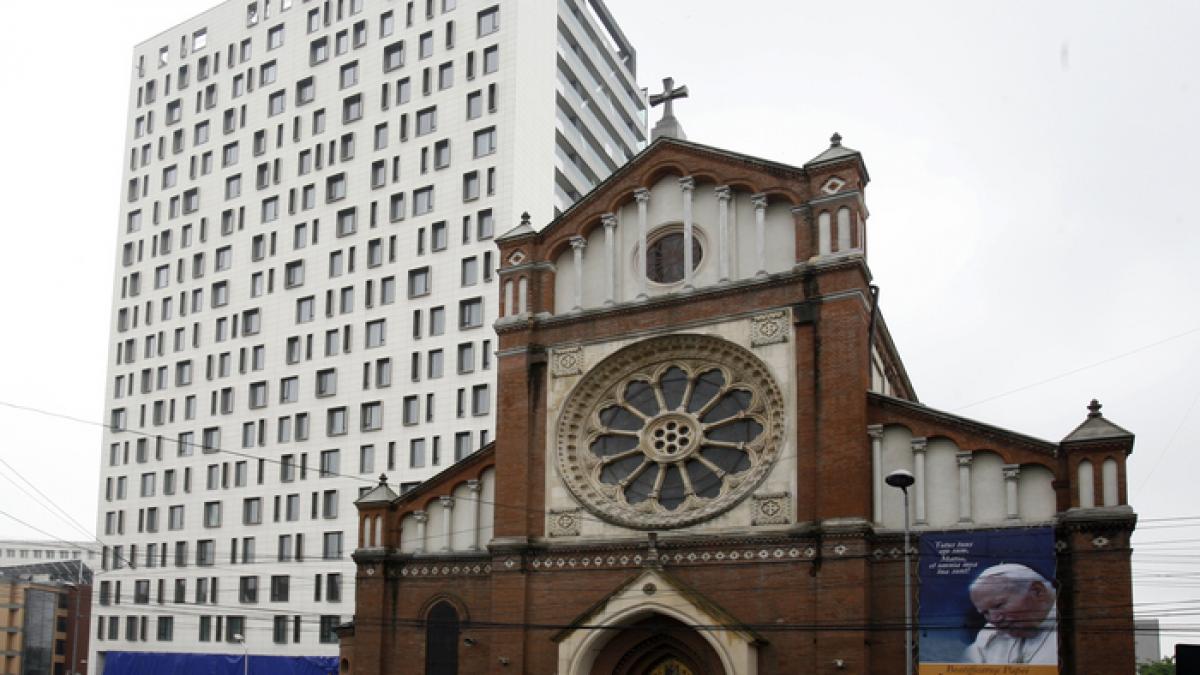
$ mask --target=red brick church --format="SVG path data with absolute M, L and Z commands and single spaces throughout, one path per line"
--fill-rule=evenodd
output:
M 908 500 L 915 562 L 931 541 L 991 547 L 983 564 L 947 554 L 937 564 L 962 591 L 943 613 L 944 636 L 932 624 L 932 583 L 911 575 L 914 606 L 920 605 L 912 656 L 924 672 L 1133 673 L 1129 537 L 1137 518 L 1126 503 L 1126 462 L 1134 438 L 1091 406 L 1086 418 L 1060 442 L 1049 442 L 924 406 L 919 402 L 878 306 L 868 262 L 867 170 L 862 157 L 835 136 L 829 148 L 799 168 L 673 138 L 660 138 L 541 231 L 525 221 L 500 239 L 498 426 L 494 443 L 400 496 L 384 482 L 361 499 L 354 622 L 341 630 L 342 673 L 479 673 L 681 675 L 905 672 L 904 505 Z M 1020 582 L 1051 600 L 1038 615 L 1041 637 L 1006 637 L 1006 620 L 978 603 L 973 577 L 993 562 L 1006 569 L 1042 567 L 1041 582 Z M 930 664 L 1008 648 L 1013 663 L 1055 663 L 1019 670 L 946 669 Z M 1046 549 L 1025 567 L 996 540 L 1045 532 Z M 915 482 L 904 494 L 883 480 L 896 469 L 911 472 Z M 1061 406 L 1067 432 L 1078 403 L 1072 400 Z

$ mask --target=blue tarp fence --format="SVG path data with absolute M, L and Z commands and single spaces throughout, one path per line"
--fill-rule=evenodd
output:
M 334 675 L 338 669 L 336 657 L 250 655 L 247 665 L 244 655 L 238 654 L 107 652 L 104 661 L 103 675 L 243 675 L 248 664 L 249 675 Z

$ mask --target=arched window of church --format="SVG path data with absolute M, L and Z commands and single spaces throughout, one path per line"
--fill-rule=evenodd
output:
M 680 231 L 670 231 L 649 241 L 647 248 L 646 273 L 648 279 L 657 283 L 668 284 L 681 281 L 685 278 L 684 234 Z M 694 271 L 699 265 L 703 250 L 698 237 L 692 236 L 692 267 Z
M 427 614 L 426 627 L 426 675 L 458 675 L 458 648 L 460 629 L 458 613 L 450 603 L 442 601 L 434 605 Z

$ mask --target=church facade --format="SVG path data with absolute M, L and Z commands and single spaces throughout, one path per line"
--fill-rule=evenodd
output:
M 525 222 L 498 240 L 500 267 L 497 434 L 494 443 L 401 496 L 382 483 L 359 501 L 355 622 L 341 629 L 343 673 L 731 674 L 905 672 L 904 508 L 908 504 L 916 560 L 919 541 L 1035 531 L 1046 532 L 1053 583 L 1047 582 L 1058 664 L 1038 673 L 1134 672 L 1129 537 L 1137 519 L 1126 502 L 1126 463 L 1134 438 L 1092 407 L 1083 423 L 1060 442 L 1049 442 L 920 405 L 878 307 L 869 269 L 865 163 L 835 135 L 829 148 L 802 167 L 787 166 L 674 138 L 661 138 L 540 232 Z M 910 471 L 915 482 L 904 494 L 884 481 L 894 470 Z M 1006 620 L 981 608 L 989 630 L 1004 632 Z M 913 650 L 924 674 L 940 671 Z

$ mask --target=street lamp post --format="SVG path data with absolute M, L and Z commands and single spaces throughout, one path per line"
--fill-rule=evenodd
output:
M 243 646 L 244 654 L 244 675 L 248 675 L 248 647 L 242 634 L 236 634 L 232 637 Z
M 912 473 L 906 470 L 897 470 L 888 474 L 885 479 L 886 484 L 902 490 L 904 501 L 904 593 L 906 668 L 906 675 L 913 675 L 913 661 L 911 593 L 909 497 L 907 489 L 915 483 L 915 479 Z
M 72 625 L 72 636 L 71 663 L 70 672 L 74 675 L 78 675 L 78 628 L 79 618 L 81 611 L 81 606 L 83 579 L 83 561 L 78 559 L 77 580 L 74 589 L 74 607 Z

